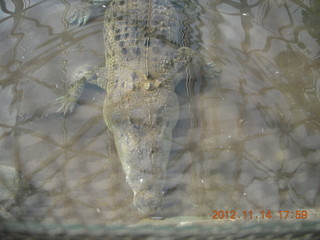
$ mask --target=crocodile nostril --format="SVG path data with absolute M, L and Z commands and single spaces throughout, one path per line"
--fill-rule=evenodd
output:
M 160 151 L 158 147 L 152 147 L 152 148 L 150 152 L 150 156 Z

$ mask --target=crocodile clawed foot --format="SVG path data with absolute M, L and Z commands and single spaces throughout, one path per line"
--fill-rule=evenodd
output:
M 80 5 L 74 9 L 70 17 L 67 18 L 67 21 L 71 24 L 84 25 L 87 23 L 90 18 L 90 17 L 92 14 L 92 8 L 90 5 L 86 4 L 84 5 Z
M 205 64 L 203 68 L 206 73 L 210 76 L 214 76 L 217 79 L 219 79 L 221 74 L 221 70 L 214 62 L 210 62 L 206 64 Z
M 76 102 L 72 101 L 68 95 L 64 96 L 63 96 L 56 99 L 56 104 L 61 104 L 61 107 L 56 111 L 59 113 L 63 114 L 64 116 L 69 113 L 73 112 L 74 108 L 75 110 Z

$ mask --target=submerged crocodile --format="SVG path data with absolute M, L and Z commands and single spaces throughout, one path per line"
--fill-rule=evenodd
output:
M 72 111 L 83 90 L 85 82 L 97 85 L 107 92 L 103 107 L 103 114 L 106 125 L 113 135 L 117 152 L 126 176 L 126 180 L 134 192 L 134 205 L 141 212 L 149 216 L 157 214 L 161 211 L 164 184 L 166 179 L 166 169 L 169 158 L 172 136 L 172 130 L 175 126 L 179 115 L 178 101 L 174 89 L 183 75 L 187 63 L 191 60 L 192 54 L 190 49 L 186 47 L 181 47 L 181 28 L 179 18 L 175 8 L 168 0 L 115 0 L 111 1 L 89 1 L 84 8 L 80 8 L 68 19 L 72 23 L 85 24 L 89 17 L 89 13 L 99 2 L 109 3 L 105 12 L 104 29 L 104 36 L 106 68 L 93 68 L 87 67 L 76 73 L 66 96 L 57 99 L 62 105 L 59 110 L 64 114 Z

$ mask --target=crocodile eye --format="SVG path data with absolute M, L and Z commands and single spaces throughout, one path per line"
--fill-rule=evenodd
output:
M 140 129 L 143 125 L 143 121 L 140 119 L 138 119 L 130 117 L 129 120 L 129 124 L 133 127 L 137 129 Z
M 156 125 L 160 125 L 163 121 L 163 117 L 159 116 L 157 116 L 155 120 L 156 120 L 155 123 Z
M 135 121 L 136 120 L 130 117 L 129 120 L 129 124 L 134 126 L 137 125 L 137 122 Z

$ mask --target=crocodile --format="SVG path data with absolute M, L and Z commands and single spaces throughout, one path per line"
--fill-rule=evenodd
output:
M 73 111 L 86 83 L 97 85 L 107 92 L 103 106 L 103 118 L 108 128 L 113 135 L 116 148 L 127 182 L 133 191 L 133 204 L 141 213 L 151 216 L 161 215 L 163 198 L 163 190 L 166 179 L 166 170 L 170 155 L 172 135 L 172 131 L 177 122 L 179 114 L 178 100 L 174 88 L 183 77 L 187 64 L 192 60 L 193 54 L 191 49 L 182 45 L 181 36 L 181 20 L 173 4 L 168 0 L 115 0 L 111 1 L 90 1 L 83 7 L 78 7 L 69 19 L 70 23 L 86 24 L 93 10 L 98 4 L 105 3 L 104 26 L 104 41 L 106 66 L 102 68 L 84 67 L 74 74 L 73 79 L 66 95 L 56 100 L 62 104 L 58 111 L 65 115 Z

